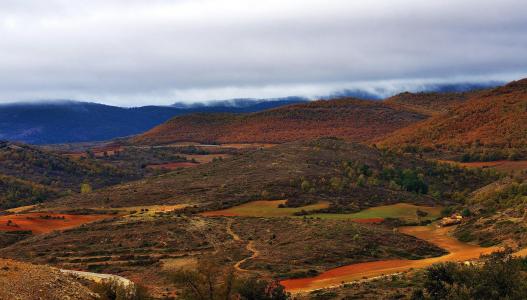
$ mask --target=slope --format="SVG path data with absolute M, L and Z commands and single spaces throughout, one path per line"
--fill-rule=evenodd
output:
M 75 299 L 100 299 L 99 295 L 95 294 L 77 280 L 71 277 L 61 273 L 58 269 L 10 260 L 0 259 L 0 299 Z
M 197 206 L 198 210 L 226 208 L 253 200 L 288 199 L 287 205 L 294 206 L 322 201 L 331 202 L 327 212 L 355 211 L 366 207 L 403 202 L 411 202 L 419 204 L 454 201 L 456 194 L 475 189 L 494 179 L 481 170 L 464 170 L 448 164 L 440 164 L 419 159 L 410 155 L 403 156 L 393 153 L 333 138 L 315 140 L 287 143 L 270 148 L 253 151 L 240 155 L 191 168 L 99 190 L 88 194 L 71 196 L 47 204 L 47 208 L 61 209 L 103 207 L 123 207 L 139 205 L 168 204 L 178 204 L 185 203 Z
M 383 136 L 388 133 L 425 119 L 424 115 L 375 101 L 360 100 L 349 98 L 344 99 L 324 100 L 286 106 L 257 113 L 241 115 L 225 114 L 199 114 L 173 118 L 167 122 L 131 139 L 131 143 L 142 144 L 160 144 L 187 141 L 207 143 L 281 143 L 304 139 L 308 139 L 326 136 L 333 136 L 355 141 L 362 141 Z
M 465 102 L 474 92 L 470 93 L 415 93 L 405 92 L 386 99 L 384 102 L 395 107 L 398 107 L 426 115 L 431 116 L 442 114 L 447 112 L 455 106 Z
M 21 103 L 0 105 L 0 139 L 37 144 L 65 143 L 106 140 L 140 133 L 164 122 L 175 116 L 199 112 L 222 112 L 243 113 L 259 111 L 279 106 L 306 101 L 305 99 L 293 97 L 277 99 L 267 101 L 259 100 L 236 100 L 206 105 L 149 106 L 130 108 L 126 108 L 93 103 L 70 101 L 63 101 L 44 103 Z
M 81 183 L 87 183 L 96 188 L 119 183 L 135 178 L 134 175 L 106 164 L 87 159 L 83 160 L 72 160 L 51 152 L 45 151 L 31 146 L 6 142 L 0 142 L 0 208 L 7 208 L 36 203 L 57 197 L 62 194 L 80 191 Z
M 502 87 L 477 93 L 461 104 L 451 109 L 448 113 L 435 116 L 427 120 L 396 131 L 379 143 L 384 146 L 393 147 L 425 148 L 462 153 L 492 151 L 498 152 L 493 158 L 518 158 L 526 155 L 527 141 L 527 78 L 519 81 L 512 82 Z

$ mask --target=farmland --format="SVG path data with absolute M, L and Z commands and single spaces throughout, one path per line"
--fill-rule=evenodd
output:
M 215 211 L 208 211 L 200 214 L 204 216 L 232 216 L 255 217 L 280 217 L 297 215 L 301 212 L 303 216 L 310 218 L 341 220 L 352 220 L 360 222 L 372 223 L 381 222 L 385 219 L 389 218 L 394 219 L 400 219 L 406 222 L 414 222 L 438 219 L 441 215 L 442 207 L 419 206 L 405 203 L 399 203 L 391 205 L 379 206 L 366 209 L 356 213 L 312 213 L 315 211 L 329 208 L 329 203 L 325 202 L 299 207 L 285 207 L 286 200 L 281 200 L 265 201 L 261 200 L 251 202 L 223 210 Z M 416 215 L 418 211 L 424 214 L 421 218 Z
M 80 225 L 112 217 L 109 215 L 76 215 L 45 213 L 27 213 L 25 214 L 5 215 L 0 217 L 0 231 L 30 231 L 34 234 L 48 233 L 57 230 L 63 230 L 80 226 Z
M 307 212 L 326 208 L 330 207 L 328 202 L 322 202 L 310 205 L 298 207 L 285 207 L 286 200 L 277 200 L 269 201 L 261 200 L 251 202 L 223 210 L 213 211 L 208 211 L 201 214 L 204 216 L 233 216 L 256 217 L 277 217 L 292 216 L 296 213 L 303 211 Z
M 411 204 L 401 203 L 391 205 L 379 206 L 366 209 L 356 213 L 346 214 L 338 214 L 316 213 L 307 216 L 314 218 L 345 220 L 357 220 L 380 219 L 381 221 L 388 218 L 395 219 L 400 219 L 407 222 L 414 222 L 438 219 L 441 215 L 442 207 L 418 206 Z M 419 211 L 424 212 L 423 216 L 419 217 L 417 213 Z

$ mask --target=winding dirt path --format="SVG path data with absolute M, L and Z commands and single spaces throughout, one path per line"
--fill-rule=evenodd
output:
M 415 268 L 424 268 L 436 263 L 450 261 L 464 261 L 478 258 L 482 255 L 492 253 L 502 248 L 498 247 L 491 247 L 485 248 L 460 242 L 455 238 L 450 236 L 453 227 L 444 228 L 433 225 L 428 226 L 417 226 L 400 228 L 401 232 L 427 241 L 450 252 L 444 256 L 415 260 L 396 259 L 353 264 L 329 270 L 315 277 L 309 278 L 294 279 L 281 281 L 281 283 L 290 293 L 300 293 L 309 292 L 318 289 L 338 286 L 345 282 L 350 282 L 373 277 L 403 272 Z
M 244 272 L 249 272 L 252 270 L 249 270 L 241 268 L 241 265 L 247 261 L 255 258 L 259 256 L 260 252 L 256 249 L 254 245 L 254 241 L 250 240 L 247 244 L 245 248 L 249 251 L 252 252 L 252 255 L 241 260 L 237 262 L 234 266 L 234 267 L 237 271 Z M 232 225 L 234 221 L 233 219 L 228 219 L 227 225 L 226 228 L 227 233 L 232 236 L 233 240 L 238 241 L 242 241 L 238 234 L 235 233 L 232 229 Z

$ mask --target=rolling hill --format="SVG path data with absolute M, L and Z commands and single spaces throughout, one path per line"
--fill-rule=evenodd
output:
M 35 147 L 22 144 L 7 142 L 0 142 L 0 209 L 20 206 L 42 202 L 69 193 L 79 192 L 81 184 L 87 183 L 94 188 L 115 184 L 135 178 L 135 175 L 109 165 L 92 160 L 72 160 L 52 152 L 44 151 Z
M 501 158 L 509 158 L 513 159 L 525 156 L 527 147 L 527 78 L 519 81 L 512 82 L 502 87 L 475 93 L 460 104 L 451 108 L 448 112 L 434 116 L 427 120 L 409 126 L 392 133 L 379 144 L 384 146 L 401 148 L 401 147 L 434 149 L 466 154 L 465 160 L 489 160 Z M 490 152 L 484 155 L 484 151 Z
M 277 99 L 263 100 L 240 99 L 229 101 L 222 101 L 208 105 L 197 105 L 175 104 L 171 106 L 148 106 L 132 108 L 126 108 L 93 103 L 70 101 L 63 101 L 44 103 L 24 103 L 0 105 L 0 139 L 23 142 L 33 144 L 50 144 L 108 140 L 140 133 L 162 123 L 175 116 L 199 112 L 220 112 L 243 113 L 259 111 L 279 106 L 307 101 L 305 99 L 296 97 L 290 97 Z
M 347 212 L 373 206 L 403 202 L 412 202 L 418 204 L 427 204 L 453 202 L 458 201 L 456 195 L 482 186 L 493 180 L 485 172 L 466 170 L 447 164 L 440 164 L 419 159 L 410 155 L 403 156 L 363 145 L 332 138 L 325 138 L 310 141 L 294 142 L 254 151 L 195 167 L 110 187 L 85 194 L 66 197 L 46 204 L 42 209 L 65 210 L 76 208 L 107 208 L 162 204 L 183 204 L 196 205 L 198 209 L 219 209 L 233 206 L 253 200 L 288 199 L 288 205 L 295 206 L 322 201 L 331 202 L 328 212 Z
M 426 115 L 431 116 L 442 114 L 447 112 L 454 107 L 466 101 L 472 93 L 415 93 L 405 92 L 386 99 L 384 103 L 391 105 Z
M 176 117 L 167 122 L 131 139 L 132 144 L 164 144 L 187 141 L 207 143 L 281 143 L 327 136 L 333 136 L 354 141 L 364 141 L 383 136 L 393 131 L 425 119 L 424 115 L 377 101 L 360 100 L 351 98 L 323 100 L 300 104 L 286 106 L 251 114 L 236 115 L 232 114 L 198 114 Z

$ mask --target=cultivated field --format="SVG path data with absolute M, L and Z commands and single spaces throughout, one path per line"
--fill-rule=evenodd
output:
M 351 220 L 363 223 L 378 223 L 383 221 L 387 218 L 396 218 L 408 222 L 415 222 L 427 220 L 433 220 L 439 218 L 441 214 L 442 207 L 419 206 L 405 203 L 397 203 L 399 204 L 388 205 L 369 208 L 356 213 L 345 214 L 329 213 L 316 213 L 307 215 L 308 218 L 332 219 L 337 220 Z M 285 204 L 287 200 L 274 200 L 272 201 L 255 201 L 244 204 L 223 210 L 204 212 L 202 216 L 232 216 L 255 217 L 276 217 L 293 216 L 297 213 L 314 211 L 329 208 L 329 202 L 321 202 L 306 206 L 292 208 L 279 206 Z M 426 216 L 420 217 L 417 216 L 417 210 L 426 213 Z
M 0 231 L 30 231 L 35 234 L 39 234 L 51 232 L 55 230 L 63 230 L 73 228 L 88 223 L 112 217 L 109 215 L 77 215 L 45 213 L 29 213 L 25 214 L 20 214 L 0 216 Z
M 305 206 L 292 208 L 288 207 L 279 207 L 287 202 L 284 200 L 274 200 L 268 201 L 262 200 L 260 201 L 255 201 L 244 204 L 223 210 L 211 211 L 202 213 L 203 216 L 233 216 L 256 217 L 275 217 L 292 216 L 296 213 L 303 211 L 312 211 L 330 207 L 328 202 L 318 202 L 320 203 Z
M 387 218 L 395 218 L 410 222 L 414 222 L 428 220 L 433 220 L 439 218 L 441 214 L 442 207 L 437 206 L 433 207 L 427 206 L 420 206 L 404 203 L 398 203 L 398 204 L 379 206 L 366 209 L 356 213 L 346 214 L 334 214 L 322 213 L 309 215 L 309 217 L 325 219 L 335 219 L 361 221 L 365 222 L 369 220 L 373 222 L 382 221 Z M 420 217 L 417 216 L 417 210 L 426 213 L 426 216 Z

